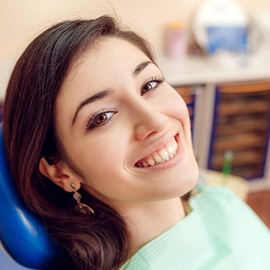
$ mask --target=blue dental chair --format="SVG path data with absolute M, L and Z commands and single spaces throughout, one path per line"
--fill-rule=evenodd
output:
M 11 179 L 6 161 L 2 133 L 2 128 L 0 125 L 0 239 L 6 251 L 13 260 L 7 257 L 5 253 L 0 249 L 0 270 L 35 269 L 55 269 L 54 264 L 58 255 L 57 249 L 47 235 L 44 225 L 27 207 L 16 192 L 16 189 Z M 21 268 L 19 265 L 25 266 Z M 14 261 L 18 263 L 17 265 Z

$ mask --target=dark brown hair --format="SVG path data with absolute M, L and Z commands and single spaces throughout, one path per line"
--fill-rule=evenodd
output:
M 96 211 L 94 218 L 77 216 L 73 210 L 76 203 L 71 194 L 64 191 L 58 187 L 41 174 L 38 168 L 39 162 L 43 156 L 51 163 L 55 164 L 64 158 L 64 150 L 57 138 L 54 126 L 55 102 L 60 88 L 71 66 L 86 50 L 91 48 L 102 37 L 115 37 L 123 39 L 133 44 L 142 51 L 153 61 L 153 56 L 149 45 L 143 38 L 131 31 L 120 28 L 115 19 L 108 16 L 102 16 L 94 20 L 78 20 L 62 22 L 50 28 L 37 37 L 27 48 L 17 62 L 10 79 L 7 90 L 3 113 L 3 133 L 6 152 L 12 176 L 23 199 L 30 208 L 43 219 L 50 236 L 56 243 L 65 256 L 66 265 L 64 269 L 116 269 L 127 260 L 130 253 L 131 245 L 128 230 L 125 222 L 119 213 L 107 205 L 80 189 L 84 202 L 90 205 Z

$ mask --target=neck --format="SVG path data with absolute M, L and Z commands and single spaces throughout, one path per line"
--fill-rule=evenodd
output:
M 169 200 L 157 202 L 151 202 L 145 203 L 131 207 L 125 212 L 124 217 L 130 230 L 133 244 L 133 254 L 144 245 L 158 236 L 170 228 L 178 222 L 185 217 L 185 213 L 184 208 L 182 202 L 179 198 Z

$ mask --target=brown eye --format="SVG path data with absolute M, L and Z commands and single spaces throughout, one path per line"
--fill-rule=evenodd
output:
M 152 90 L 157 87 L 158 83 L 157 81 L 151 81 L 147 83 L 146 83 L 143 88 L 142 91 L 142 93 L 145 93 Z
M 94 128 L 100 127 L 107 124 L 107 122 L 109 122 L 117 112 L 115 111 L 103 111 L 99 113 L 98 113 L 92 117 L 86 126 L 86 130 L 90 130 Z
M 152 79 L 145 83 L 142 88 L 141 93 L 144 94 L 150 91 L 152 91 L 156 89 L 164 80 L 162 79 L 152 78 Z
M 98 115 L 95 119 L 95 123 L 98 125 L 100 125 L 104 123 L 105 121 L 106 123 L 107 117 L 108 119 L 107 113 L 102 113 Z

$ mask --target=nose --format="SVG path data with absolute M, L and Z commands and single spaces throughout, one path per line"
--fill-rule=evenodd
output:
M 158 109 L 146 102 L 142 102 L 139 104 L 137 104 L 135 109 L 133 112 L 133 118 L 135 122 L 134 129 L 135 127 L 135 138 L 138 140 L 143 140 L 148 137 L 164 130 L 168 121 L 168 116 L 165 114 L 159 111 Z

